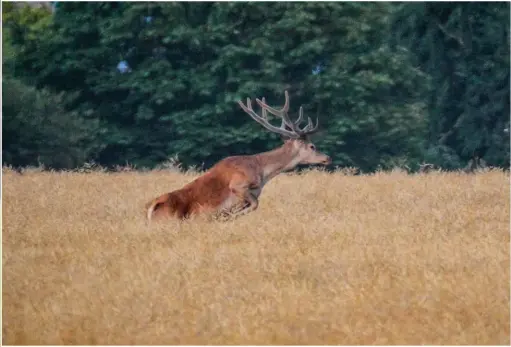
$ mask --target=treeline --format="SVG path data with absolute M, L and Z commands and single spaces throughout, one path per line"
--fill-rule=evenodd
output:
M 334 165 L 359 167 L 363 172 L 405 165 L 413 170 L 425 162 L 446 169 L 461 169 L 471 160 L 481 158 L 490 166 L 509 167 L 510 87 L 510 3 L 454 3 L 260 2 L 143 2 L 56 2 L 49 6 L 32 6 L 3 2 L 3 162 L 11 166 L 43 165 L 53 168 L 73 168 L 92 161 L 107 167 L 128 164 L 150 168 L 177 154 L 182 164 L 208 167 L 227 155 L 256 153 L 278 146 L 281 140 L 251 120 L 235 102 L 240 99 L 262 97 L 274 105 L 282 104 L 284 88 L 290 92 L 293 112 L 303 103 L 305 115 L 319 118 L 321 130 L 314 139 L 319 148 L 333 157 Z

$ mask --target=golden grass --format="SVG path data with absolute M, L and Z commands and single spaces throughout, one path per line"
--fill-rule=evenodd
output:
M 80 173 L 26 172 L 23 176 L 4 169 L 3 184 L 3 343 L 8 344 L 510 344 L 509 197 L 509 174 L 497 170 L 470 176 L 462 173 L 435 173 L 419 176 L 396 172 L 362 176 L 350 176 L 314 171 L 301 175 L 280 175 L 265 186 L 258 211 L 228 223 L 199 220 L 146 225 L 143 205 L 158 194 L 180 187 L 194 176 L 168 172 Z

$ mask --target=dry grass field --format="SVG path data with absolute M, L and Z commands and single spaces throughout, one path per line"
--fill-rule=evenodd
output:
M 197 220 L 147 225 L 142 206 L 153 197 L 181 186 L 194 175 L 168 172 L 77 173 L 26 172 L 22 175 L 3 169 L 3 344 L 408 344 L 510 344 L 509 174 L 497 170 L 474 175 L 436 172 L 423 175 L 408 175 L 399 171 L 363 176 L 353 176 L 316 171 L 276 177 L 264 189 L 258 211 L 230 222 Z

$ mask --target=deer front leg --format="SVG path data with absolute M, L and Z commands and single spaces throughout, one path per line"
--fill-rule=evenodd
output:
M 232 216 L 236 217 L 239 216 L 247 214 L 257 209 L 258 207 L 258 200 L 250 193 L 248 193 L 245 197 L 245 203 L 238 208 L 233 211 Z
M 232 193 L 240 199 L 241 205 L 237 207 L 231 212 L 231 216 L 235 217 L 243 215 L 252 212 L 258 208 L 258 200 L 256 196 L 250 191 L 258 188 L 256 184 L 247 184 L 245 183 L 240 185 L 234 185 L 230 187 Z

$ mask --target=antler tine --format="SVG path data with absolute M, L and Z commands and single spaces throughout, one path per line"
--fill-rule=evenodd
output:
M 282 120 L 280 128 L 282 129 L 286 129 L 287 124 L 284 119 L 283 117 Z
M 268 111 L 276 116 L 280 117 L 287 116 L 289 109 L 290 102 L 289 101 L 289 95 L 286 89 L 285 94 L 285 103 L 283 107 L 279 110 L 276 109 L 270 106 L 265 102 L 265 98 L 264 97 L 262 101 L 257 98 L 256 97 L 256 102 L 258 103 L 260 107 L 267 109 Z
M 262 116 L 267 122 L 268 120 L 268 118 L 266 109 L 262 108 Z M 265 103 L 265 99 L 263 96 L 262 101 L 264 103 Z
M 294 123 L 297 128 L 298 126 L 302 121 L 303 119 L 303 108 L 301 105 L 299 111 L 299 116 L 297 120 Z
M 308 123 L 304 128 L 300 129 L 299 126 L 300 124 L 303 120 L 303 106 L 301 106 L 299 110 L 299 115 L 298 119 L 294 122 L 295 129 L 298 134 L 302 135 L 311 134 L 317 131 L 317 129 L 319 125 L 319 121 L 317 118 L 315 127 L 310 117 L 308 117 Z
M 310 131 L 309 129 L 309 133 L 312 133 L 317 131 L 318 129 L 319 124 L 319 120 L 317 116 L 316 123 L 316 124 Z
M 308 123 L 301 131 L 306 134 L 311 134 L 317 131 L 319 125 L 319 121 L 317 118 L 316 122 L 316 124 L 314 127 L 314 123 L 313 123 L 311 118 L 309 116 L 308 118 Z
M 280 109 L 276 109 L 266 104 L 264 97 L 262 101 L 256 98 L 256 102 L 258 103 L 261 108 L 266 110 L 270 113 L 276 116 L 281 118 L 285 124 L 289 128 L 299 136 L 300 135 L 297 131 L 295 124 L 289 119 L 288 113 L 290 104 L 288 91 L 286 89 L 285 94 L 285 101 L 284 106 Z M 285 128 L 282 125 L 281 128 Z
M 299 110 L 299 117 L 295 122 L 291 121 L 288 115 L 289 105 L 289 95 L 287 91 L 285 91 L 285 105 L 280 109 L 276 109 L 268 105 L 264 97 L 260 100 L 256 97 L 256 101 L 262 109 L 262 113 L 260 117 L 252 108 L 251 99 L 247 97 L 247 105 L 245 105 L 240 101 L 238 101 L 243 110 L 251 116 L 255 120 L 269 130 L 291 138 L 298 138 L 302 136 L 311 134 L 317 131 L 319 124 L 318 118 L 315 125 L 310 117 L 308 117 L 308 123 L 304 128 L 300 129 L 299 125 L 303 120 L 303 107 L 301 106 Z M 282 122 L 280 128 L 277 127 L 270 124 L 268 120 L 267 112 L 281 118 Z M 290 130 L 285 129 L 287 125 Z
M 253 119 L 267 129 L 273 132 L 292 138 L 298 138 L 300 135 L 293 131 L 289 131 L 282 127 L 280 128 L 272 125 L 268 122 L 265 108 L 262 109 L 262 116 L 259 116 L 252 108 L 251 103 L 251 99 L 247 97 L 247 106 L 242 101 L 238 101 L 238 103 L 243 110 Z
M 282 106 L 282 111 L 286 113 L 286 115 L 289 110 L 289 106 L 290 104 L 289 99 L 289 95 L 287 90 L 285 90 L 285 103 L 283 107 Z

